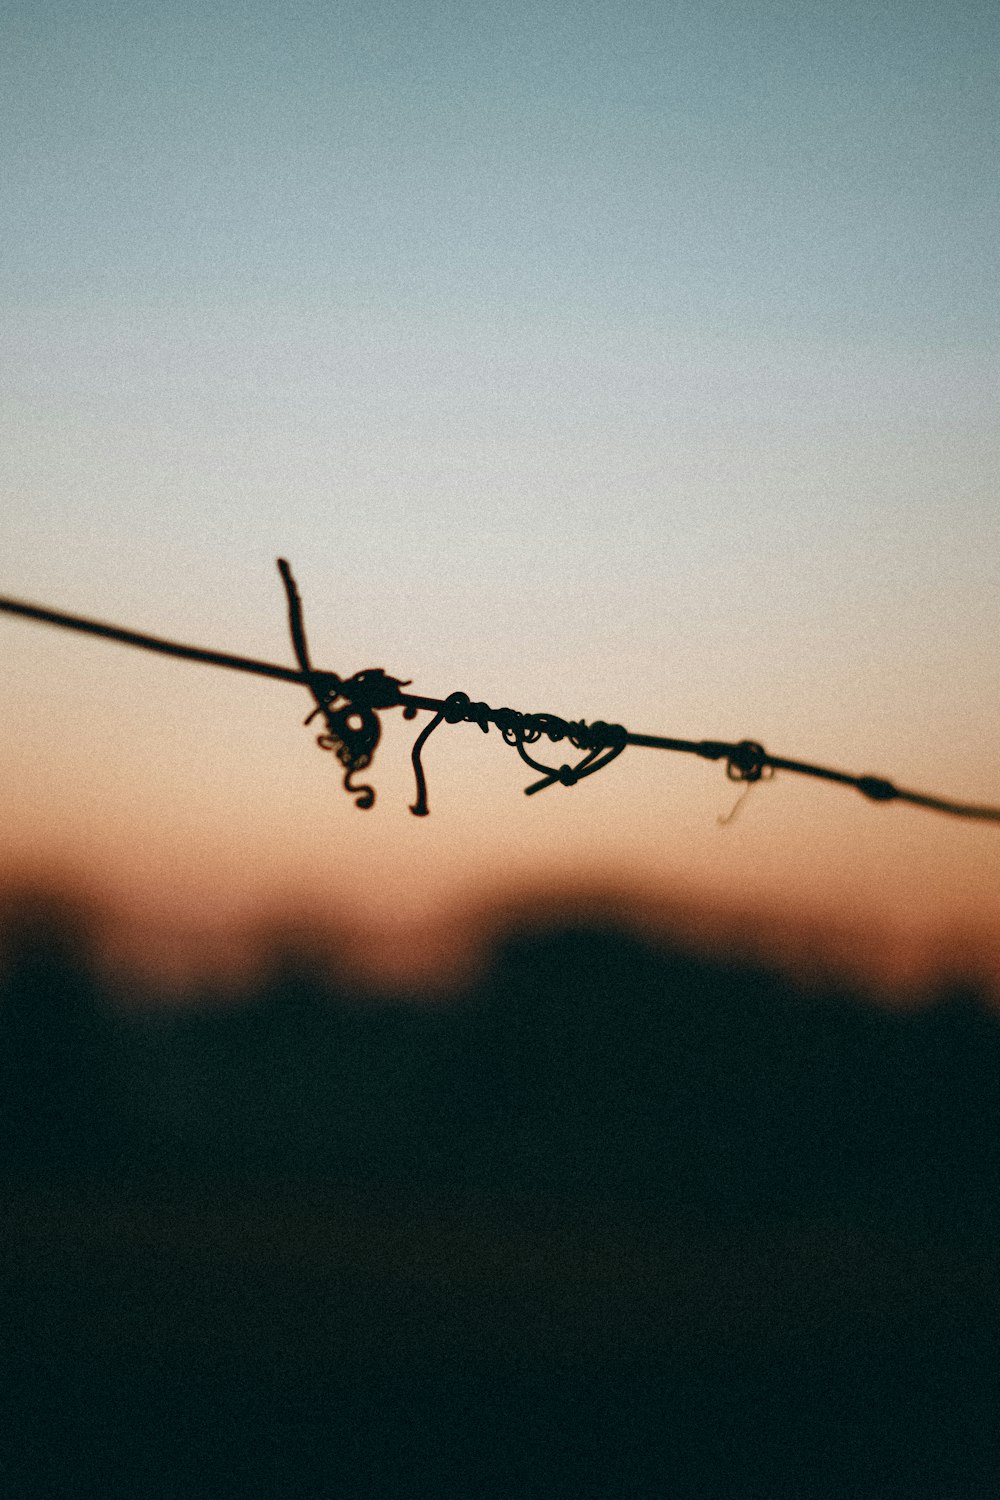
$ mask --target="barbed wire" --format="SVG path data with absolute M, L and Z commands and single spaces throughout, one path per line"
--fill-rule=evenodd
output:
M 853 774 L 768 753 L 758 741 L 695 740 L 631 732 L 618 723 L 571 721 L 549 713 L 525 713 L 506 707 L 494 708 L 458 690 L 443 699 L 403 691 L 411 681 L 390 677 L 382 668 L 366 668 L 347 678 L 313 666 L 309 653 L 299 592 L 287 560 L 276 561 L 287 599 L 290 634 L 298 668 L 290 668 L 252 658 L 195 647 L 1 596 L 0 611 L 162 654 L 306 686 L 315 704 L 304 723 L 321 716 L 327 728 L 316 739 L 321 749 L 333 753 L 344 769 L 343 785 L 360 809 L 371 809 L 377 797 L 373 786 L 353 779 L 370 766 L 381 735 L 380 712 L 399 706 L 408 721 L 424 710 L 434 715 L 416 737 L 411 753 L 417 796 L 409 811 L 422 818 L 429 811 L 422 755 L 430 735 L 443 723 L 475 723 L 487 735 L 492 725 L 539 778 L 524 789 L 528 797 L 556 784 L 569 787 L 604 768 L 629 746 L 668 750 L 724 762 L 728 779 L 744 784 L 740 799 L 723 823 L 731 821 L 751 786 L 783 770 L 854 788 L 873 802 L 897 801 L 967 819 L 1000 822 L 1000 807 L 973 805 L 901 788 L 881 776 Z M 554 744 L 567 743 L 582 754 L 575 764 L 547 765 L 531 751 L 543 738 Z

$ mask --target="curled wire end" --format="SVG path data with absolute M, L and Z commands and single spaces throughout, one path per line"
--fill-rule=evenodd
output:
M 738 795 L 734 804 L 727 814 L 718 815 L 716 821 L 719 826 L 727 826 L 733 822 L 747 798 L 755 782 L 748 779 Z
M 355 798 L 355 806 L 362 810 L 368 810 L 374 805 L 376 798 L 375 790 L 368 784 L 354 785 L 351 779 L 357 768 L 350 768 L 344 773 L 343 784 L 345 790 Z
M 423 770 L 421 757 L 423 748 L 430 735 L 446 718 L 446 712 L 443 707 L 420 733 L 414 743 L 411 754 L 416 784 L 417 794 L 415 803 L 410 805 L 409 809 L 414 816 L 425 817 L 430 813 L 427 798 L 426 778 Z

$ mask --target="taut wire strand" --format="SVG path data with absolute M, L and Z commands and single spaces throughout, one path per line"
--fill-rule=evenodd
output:
M 496 708 L 456 691 L 445 700 L 402 691 L 410 682 L 389 676 L 380 668 L 367 668 L 348 678 L 312 666 L 306 638 L 301 600 L 290 566 L 284 558 L 276 562 L 286 592 L 290 632 L 298 669 L 183 644 L 0 595 L 0 612 L 112 640 L 135 648 L 301 685 L 308 689 L 315 704 L 305 723 L 321 714 L 327 727 L 316 743 L 334 754 L 344 768 L 343 785 L 363 810 L 375 804 L 375 789 L 352 778 L 370 765 L 381 736 L 380 711 L 399 706 L 408 720 L 424 710 L 435 715 L 413 742 L 412 757 L 417 793 L 410 810 L 416 816 L 428 815 L 426 779 L 421 758 L 427 739 L 443 723 L 475 722 L 485 734 L 494 725 L 504 739 L 541 778 L 524 789 L 529 796 L 557 783 L 568 787 L 604 768 L 628 746 L 668 750 L 725 762 L 727 777 L 745 784 L 737 808 L 751 785 L 781 770 L 852 787 L 873 802 L 897 801 L 962 818 L 1000 823 L 1000 807 L 974 805 L 904 789 L 881 777 L 848 773 L 806 762 L 771 755 L 756 741 L 691 740 L 630 732 L 617 723 L 569 721 L 548 713 L 525 713 L 506 707 Z M 554 744 L 565 740 L 582 755 L 575 765 L 548 766 L 527 752 L 544 737 Z

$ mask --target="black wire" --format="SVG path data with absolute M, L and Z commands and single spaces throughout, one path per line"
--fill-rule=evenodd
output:
M 394 698 L 409 719 L 422 709 L 438 716 L 419 735 L 413 753 L 418 793 L 412 812 L 423 816 L 427 811 L 426 786 L 419 755 L 430 733 L 442 722 L 475 722 L 485 731 L 494 723 L 523 756 L 523 737 L 527 733 L 533 742 L 542 734 L 554 742 L 566 737 L 577 747 L 589 752 L 576 767 L 548 768 L 529 762 L 546 772 L 542 780 L 525 789 L 529 796 L 558 781 L 568 785 L 604 766 L 627 745 L 668 750 L 725 762 L 731 779 L 751 782 L 760 779 L 766 769 L 783 770 L 852 787 L 874 802 L 897 801 L 967 819 L 1000 823 L 1000 808 L 969 804 L 897 787 L 882 777 L 855 775 L 806 762 L 770 755 L 756 741 L 698 741 L 629 732 L 619 725 L 565 721 L 551 714 L 525 714 L 470 701 L 466 694 L 453 694 L 446 700 L 398 691 Z M 290 629 L 299 669 L 188 645 L 6 597 L 0 596 L 0 612 L 100 637 L 161 654 L 306 686 L 321 710 L 328 704 L 331 688 L 351 688 L 336 673 L 314 670 L 309 658 L 298 591 L 288 563 L 279 558 L 278 565 L 288 598 Z

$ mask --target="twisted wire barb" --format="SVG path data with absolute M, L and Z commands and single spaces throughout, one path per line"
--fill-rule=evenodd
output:
M 524 789 L 529 797 L 557 783 L 568 787 L 604 768 L 629 746 L 669 750 L 725 763 L 728 779 L 742 783 L 744 795 L 753 784 L 782 770 L 852 787 L 873 802 L 897 801 L 967 819 L 1000 823 L 1000 807 L 973 805 L 901 788 L 882 776 L 855 775 L 806 762 L 770 755 L 758 741 L 693 740 L 630 732 L 619 724 L 565 720 L 549 713 L 523 713 L 507 707 L 496 708 L 456 691 L 444 700 L 402 691 L 410 681 L 391 677 L 381 668 L 367 668 L 346 679 L 331 671 L 314 668 L 310 658 L 298 588 L 286 559 L 276 562 L 286 593 L 291 639 L 298 666 L 294 669 L 246 657 L 195 647 L 1 596 L 0 611 L 162 654 L 306 686 L 315 704 L 304 723 L 321 716 L 327 728 L 316 743 L 333 754 L 344 768 L 343 785 L 362 810 L 374 805 L 375 790 L 352 779 L 370 765 L 381 736 L 380 711 L 401 706 L 404 718 L 412 720 L 423 710 L 435 715 L 413 742 L 412 758 L 417 794 L 409 810 L 418 817 L 429 812 L 422 752 L 431 734 L 443 723 L 475 722 L 485 734 L 495 725 L 504 740 L 540 777 Z M 583 754 L 575 764 L 546 765 L 528 750 L 544 738 L 554 744 L 564 741 Z M 731 821 L 735 809 L 721 822 Z

